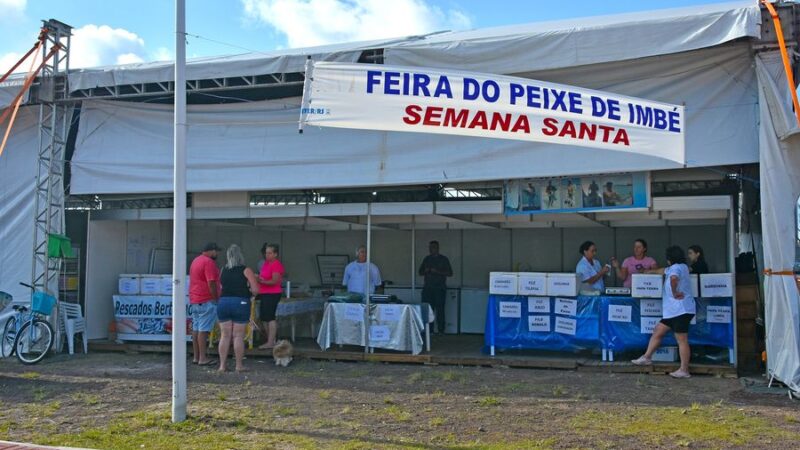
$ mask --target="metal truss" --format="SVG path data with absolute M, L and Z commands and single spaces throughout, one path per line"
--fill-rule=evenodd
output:
M 44 291 L 55 281 L 59 271 L 59 259 L 48 257 L 48 235 L 52 233 L 63 234 L 64 226 L 64 159 L 71 106 L 63 101 L 68 91 L 67 78 L 56 75 L 69 70 L 69 54 L 71 27 L 58 21 L 50 19 L 42 24 L 48 30 L 43 53 L 47 53 L 47 46 L 56 49 L 54 56 L 43 65 L 38 92 L 39 108 L 39 146 L 34 205 L 34 226 L 33 255 L 31 283 L 36 289 Z

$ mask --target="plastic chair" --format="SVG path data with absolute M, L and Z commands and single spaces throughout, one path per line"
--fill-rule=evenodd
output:
M 66 337 L 70 355 L 74 354 L 74 336 L 79 333 L 82 333 L 84 353 L 88 353 L 88 341 L 86 331 L 86 321 L 82 314 L 81 305 L 65 302 L 61 302 L 58 306 L 61 323 L 61 330 Z

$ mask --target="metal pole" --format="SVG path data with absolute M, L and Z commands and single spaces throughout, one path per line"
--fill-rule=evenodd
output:
M 173 325 L 172 342 L 172 422 L 183 422 L 186 418 L 187 405 L 186 332 L 186 246 L 186 137 L 187 133 L 186 112 L 185 53 L 185 0 L 176 0 L 175 69 L 174 120 L 174 178 L 173 239 L 173 266 L 172 321 Z
M 366 262 L 366 285 L 365 294 L 366 298 L 365 309 L 365 354 L 369 353 L 370 341 L 370 330 L 371 326 L 370 315 L 371 278 L 371 204 L 368 204 L 367 217 L 367 232 L 366 253 L 367 257 Z
M 415 221 L 415 217 L 416 216 L 412 215 L 411 242 L 411 276 L 412 298 L 412 303 L 416 303 L 416 282 L 415 249 L 415 230 L 416 226 Z

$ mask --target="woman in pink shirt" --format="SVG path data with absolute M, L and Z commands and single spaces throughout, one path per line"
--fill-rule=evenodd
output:
M 281 285 L 285 271 L 282 263 L 278 260 L 279 250 L 278 245 L 265 243 L 262 247 L 262 254 L 265 258 L 265 262 L 261 268 L 258 279 L 259 283 L 259 294 L 257 298 L 260 302 L 259 311 L 262 324 L 262 332 L 267 337 L 267 341 L 258 348 L 263 349 L 270 349 L 274 347 L 276 342 L 277 332 L 276 310 L 281 297 L 282 290 Z
M 615 269 L 617 277 L 624 280 L 623 285 L 625 287 L 630 288 L 632 284 L 632 274 L 646 273 L 646 271 L 658 268 L 657 262 L 652 258 L 647 255 L 647 242 L 642 238 L 634 240 L 633 255 L 626 258 L 621 265 L 617 259 L 612 257 L 611 260 L 612 265 Z

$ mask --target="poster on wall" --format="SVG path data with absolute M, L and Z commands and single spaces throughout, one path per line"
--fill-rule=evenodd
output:
M 558 177 L 542 179 L 532 179 L 510 180 L 505 183 L 504 192 L 504 210 L 506 215 L 564 212 L 581 212 L 650 207 L 649 190 L 649 173 L 636 173 Z

